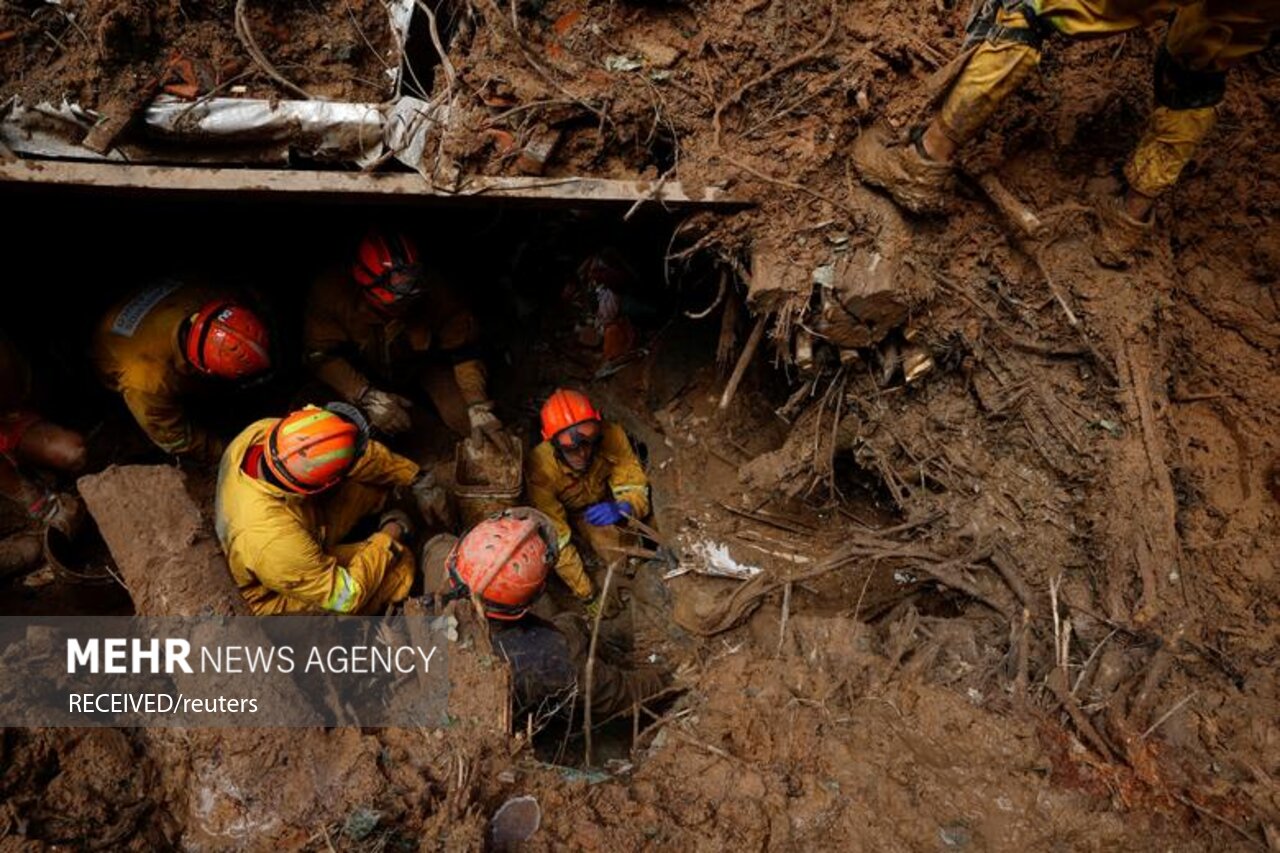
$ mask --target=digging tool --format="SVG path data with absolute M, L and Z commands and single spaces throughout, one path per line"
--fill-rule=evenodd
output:
M 650 351 L 646 348 L 639 348 L 603 364 L 593 375 L 593 380 L 604 379 L 617 373 L 630 364 L 648 356 Z

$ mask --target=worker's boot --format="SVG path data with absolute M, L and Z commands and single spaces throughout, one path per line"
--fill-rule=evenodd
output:
M 43 556 L 43 544 L 40 537 L 32 533 L 19 533 L 0 539 L 0 578 L 37 568 Z
M 949 202 L 953 171 L 951 165 L 929 159 L 922 152 L 917 141 L 894 142 L 886 128 L 875 126 L 861 134 L 855 142 L 852 154 L 853 161 L 863 183 L 884 189 L 901 207 L 919 214 L 939 214 L 945 212 Z
M 1131 263 L 1140 247 L 1147 241 L 1153 230 L 1154 217 L 1145 221 L 1135 219 L 1125 210 L 1123 196 L 1115 196 L 1101 200 L 1097 205 L 1098 230 L 1093 242 L 1092 249 L 1095 259 L 1103 266 L 1114 269 L 1123 269 Z

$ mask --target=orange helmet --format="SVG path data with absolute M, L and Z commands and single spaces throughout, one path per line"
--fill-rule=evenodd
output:
M 341 480 L 361 457 L 367 443 L 368 425 L 358 409 L 343 403 L 332 403 L 322 409 L 314 406 L 307 406 L 286 416 L 271 428 L 264 442 L 264 461 L 270 474 L 284 488 L 297 494 L 314 494 L 329 488 Z
M 541 431 L 543 439 L 550 441 L 558 434 L 575 426 L 589 422 L 599 423 L 602 419 L 600 412 L 595 409 L 585 394 L 575 390 L 560 388 L 553 392 L 541 408 Z
M 489 618 L 504 620 L 520 619 L 543 589 L 548 574 L 558 558 L 555 529 L 550 518 L 531 508 L 517 507 L 494 515 L 476 525 L 456 543 L 447 560 L 447 568 L 454 596 L 477 595 Z
M 191 318 L 184 346 L 184 353 L 189 363 L 203 374 L 231 380 L 244 379 L 265 372 L 271 365 L 269 334 L 263 321 L 248 308 L 233 301 L 223 299 L 207 302 Z
M 352 269 L 352 275 L 367 299 L 377 309 L 385 311 L 421 295 L 423 276 L 417 246 L 402 233 L 371 230 L 360 243 Z

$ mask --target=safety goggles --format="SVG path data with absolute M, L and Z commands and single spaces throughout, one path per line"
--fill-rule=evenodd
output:
M 421 265 L 416 263 L 400 267 L 385 274 L 368 288 L 373 297 L 379 302 L 388 306 L 413 300 L 423 294 L 423 273 Z
M 602 429 L 599 421 L 589 420 L 574 425 L 562 430 L 554 435 L 552 439 L 556 447 L 562 451 L 571 451 L 586 447 L 592 447 L 600 442 L 602 435 Z

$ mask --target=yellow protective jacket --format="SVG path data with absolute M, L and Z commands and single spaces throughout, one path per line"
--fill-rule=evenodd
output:
M 252 446 L 260 444 L 279 419 L 264 419 L 251 424 L 230 443 L 220 465 L 215 502 L 215 529 L 236 584 L 255 614 L 266 615 L 300 609 L 328 610 L 343 613 L 358 612 L 379 587 L 400 548 L 387 533 L 376 532 L 343 562 L 332 554 L 335 525 L 350 527 L 334 518 L 342 513 L 343 488 L 349 483 L 390 488 L 409 485 L 419 473 L 419 466 L 373 440 L 341 485 L 316 497 L 291 494 L 244 472 L 242 465 Z M 290 606 L 285 598 L 304 603 L 307 607 Z
M 593 504 L 610 499 L 629 502 L 637 518 L 647 515 L 650 509 L 649 484 L 645 473 L 622 427 L 607 421 L 603 427 L 602 439 L 586 472 L 577 474 L 559 458 L 550 442 L 543 442 L 534 448 L 526 462 L 526 481 L 529 499 L 533 506 L 550 517 L 555 524 L 560 551 L 556 571 L 570 588 L 582 598 L 591 595 L 590 581 L 586 578 L 581 556 L 573 542 L 571 519 Z
M 400 384 L 412 377 L 433 349 L 452 369 L 467 405 L 487 401 L 485 367 L 475 354 L 480 332 L 474 317 L 440 279 L 429 278 L 424 295 L 401 317 L 385 317 L 370 305 L 345 268 L 332 268 L 315 280 L 309 294 L 304 325 L 305 359 L 318 377 L 352 403 L 372 382 Z
M 167 279 L 127 297 L 108 311 L 95 332 L 91 356 L 102 381 L 110 390 L 120 393 L 134 418 L 153 443 L 167 453 L 217 461 L 222 449 L 221 439 L 190 421 L 182 401 L 186 395 L 198 393 L 206 383 L 187 362 L 181 351 L 180 331 L 183 322 L 217 294 L 211 289 Z

